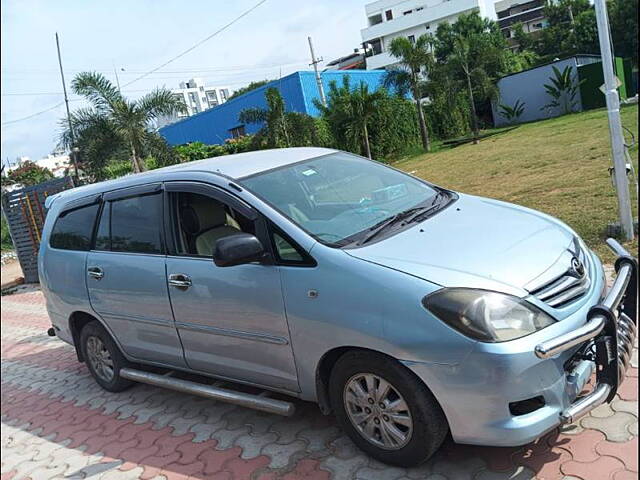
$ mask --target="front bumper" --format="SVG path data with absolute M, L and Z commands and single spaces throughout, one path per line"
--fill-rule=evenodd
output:
M 536 357 L 543 359 L 550 358 L 588 341 L 593 341 L 595 348 L 596 374 L 596 384 L 592 392 L 579 398 L 560 414 L 560 423 L 571 423 L 600 405 L 613 399 L 629 365 L 637 331 L 637 296 L 638 262 L 619 243 L 612 239 L 608 239 L 607 243 L 618 256 L 615 265 L 617 276 L 607 295 L 601 303 L 591 308 L 587 316 L 587 323 L 579 329 L 538 344 L 535 349 Z
M 617 279 L 603 299 L 604 280 L 600 261 L 593 255 L 593 285 L 585 302 L 568 317 L 554 325 L 529 336 L 508 342 L 491 344 L 479 342 L 466 359 L 458 365 L 440 365 L 417 362 L 403 362 L 418 376 L 424 380 L 439 401 L 447 417 L 454 440 L 461 443 L 497 446 L 511 446 L 527 444 L 563 423 L 572 421 L 599 405 L 612 399 L 628 366 L 636 330 L 637 306 L 637 263 L 617 242 L 607 241 L 620 257 L 616 262 Z M 530 413 L 514 415 L 510 408 L 510 403 L 523 401 L 538 396 L 544 398 L 544 405 Z M 597 384 L 593 391 L 582 397 L 578 396 L 591 374 L 597 370 Z

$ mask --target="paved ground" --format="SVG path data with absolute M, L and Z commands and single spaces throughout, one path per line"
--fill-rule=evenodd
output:
M 450 442 L 424 466 L 410 470 L 387 467 L 362 455 L 337 427 L 332 418 L 320 415 L 315 405 L 299 402 L 297 415 L 288 419 L 141 385 L 120 394 L 105 393 L 93 382 L 85 366 L 75 360 L 72 348 L 44 332 L 49 325 L 41 293 L 22 288 L 17 294 L 2 297 L 1 344 L 2 368 L 2 479 L 161 479 L 185 478 L 226 480 L 255 479 L 414 479 L 449 480 L 598 479 L 630 480 L 638 477 L 638 456 L 637 349 L 634 353 L 633 368 L 612 405 L 601 407 L 577 424 L 550 434 L 531 445 L 520 448 L 483 448 L 456 445 Z

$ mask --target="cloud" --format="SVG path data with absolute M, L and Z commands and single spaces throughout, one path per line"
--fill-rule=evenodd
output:
M 193 0 L 187 4 L 178 0 L 159 2 L 151 0 L 112 0 L 108 2 L 78 2 L 74 0 L 23 0 L 19 2 L 2 0 L 2 92 L 61 92 L 55 45 L 55 31 L 60 33 L 67 85 L 75 73 L 84 70 L 99 70 L 114 81 L 113 66 L 126 69 L 118 75 L 122 86 L 189 47 L 255 4 L 256 0 L 240 0 L 233 2 L 213 2 L 206 0 Z M 308 35 L 312 36 L 317 54 L 328 61 L 350 52 L 360 44 L 360 30 L 366 21 L 363 0 L 268 0 L 263 5 L 224 32 L 158 72 L 125 88 L 123 93 L 134 98 L 158 86 L 177 87 L 180 81 L 200 76 L 208 83 L 237 88 L 252 81 L 284 75 L 296 70 L 309 69 Z M 2 156 L 13 158 L 21 154 L 37 158 L 48 153 L 55 147 L 59 119 L 64 116 L 64 106 L 56 110 L 26 121 L 2 127 Z M 2 96 L 2 122 L 26 116 L 62 101 L 62 94 L 51 96 Z M 72 107 L 77 107 L 80 102 L 72 102 Z

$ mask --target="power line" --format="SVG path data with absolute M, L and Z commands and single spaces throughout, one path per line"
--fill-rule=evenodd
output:
M 259 2 L 241 14 L 237 17 L 208 36 L 174 57 L 155 68 L 143 74 L 122 86 L 125 87 L 133 83 L 142 79 L 166 66 L 181 57 L 185 55 L 225 30 L 266 2 L 268 0 L 260 0 Z
M 154 71 L 153 74 L 171 74 L 194 73 L 217 72 L 238 71 L 273 68 L 291 65 L 305 64 L 307 60 L 302 58 L 285 64 L 275 63 L 271 63 L 248 65 L 236 65 L 209 67 L 190 67 L 178 68 L 170 70 Z M 52 69 L 40 70 L 30 69 L 32 70 L 21 70 L 4 68 L 2 71 L 4 75 L 15 75 L 20 76 L 25 75 L 40 75 L 49 73 L 53 74 L 58 72 Z M 145 73 L 145 70 L 134 70 L 128 69 L 119 73 L 119 75 L 135 75 Z M 92 69 L 90 70 L 102 73 L 109 74 L 113 73 L 113 69 Z M 83 72 L 90 69 L 65 69 L 69 72 Z
M 9 121 L 4 122 L 3 121 L 1 125 L 6 125 L 15 123 L 29 119 L 40 115 L 48 112 L 57 108 L 61 106 L 66 102 L 62 101 L 53 106 L 41 111 L 32 114 L 25 117 L 20 118 Z

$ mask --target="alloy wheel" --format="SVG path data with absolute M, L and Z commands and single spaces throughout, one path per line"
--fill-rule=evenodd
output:
M 371 373 L 360 373 L 351 377 L 345 386 L 343 397 L 346 411 L 351 422 L 363 438 L 380 448 L 388 450 L 398 450 L 409 442 L 413 429 L 413 422 L 409 408 L 403 397 L 391 383 L 379 376 Z
M 101 339 L 95 336 L 88 336 L 86 343 L 86 351 L 88 359 L 94 371 L 99 378 L 107 382 L 111 382 L 115 374 L 113 361 L 108 350 Z

